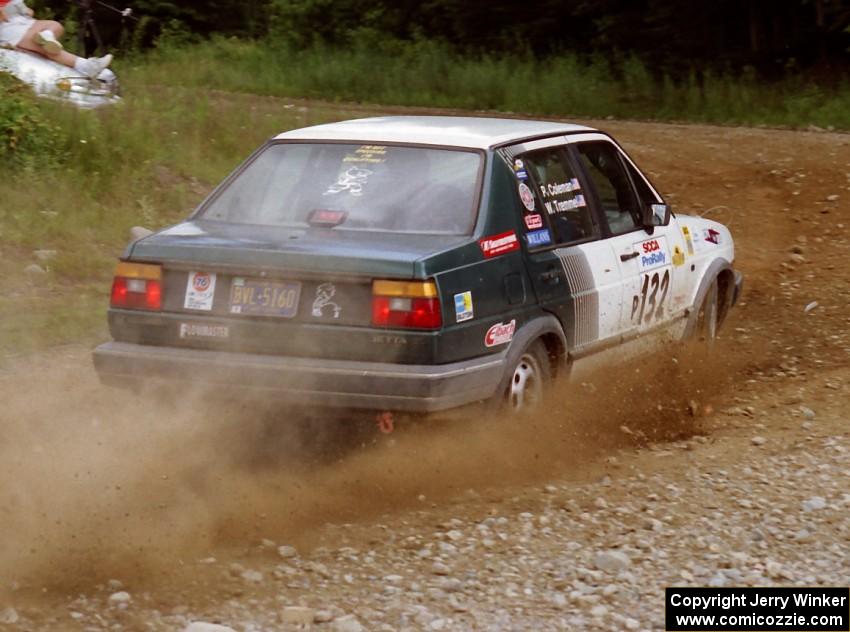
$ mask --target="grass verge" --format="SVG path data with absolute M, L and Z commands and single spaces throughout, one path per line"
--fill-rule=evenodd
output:
M 162 48 L 136 60 L 126 74 L 135 86 L 163 83 L 266 95 L 399 105 L 492 110 L 550 116 L 603 118 L 607 117 L 800 127 L 814 125 L 826 128 L 850 129 L 850 84 L 846 80 L 825 88 L 798 74 L 773 83 L 760 82 L 752 72 L 693 75 L 682 81 L 656 76 L 637 59 L 580 58 L 567 54 L 540 60 L 518 56 L 461 57 L 435 42 L 363 42 L 348 51 L 318 46 L 300 51 L 264 42 L 220 38 L 187 48 Z

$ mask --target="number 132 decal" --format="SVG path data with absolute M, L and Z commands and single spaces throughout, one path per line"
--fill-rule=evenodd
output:
M 643 274 L 640 293 L 632 298 L 631 320 L 634 322 L 647 324 L 661 319 L 664 314 L 664 306 L 669 292 L 670 280 L 670 268 L 661 271 Z

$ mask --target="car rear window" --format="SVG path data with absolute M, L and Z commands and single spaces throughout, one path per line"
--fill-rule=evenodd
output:
M 268 145 L 199 212 L 204 219 L 240 223 L 292 227 L 322 226 L 339 230 L 357 230 L 431 234 L 470 234 L 475 223 L 475 202 L 479 184 L 482 156 L 479 152 L 389 145 L 318 143 L 280 143 Z

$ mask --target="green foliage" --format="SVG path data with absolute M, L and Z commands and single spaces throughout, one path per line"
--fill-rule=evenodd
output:
M 61 129 L 50 121 L 44 111 L 44 104 L 36 100 L 29 88 L 6 73 L 0 73 L 0 163 L 4 164 L 5 169 L 21 169 L 37 164 L 48 167 L 60 164 L 64 156 L 61 146 L 63 141 L 63 134 Z
M 142 48 L 154 47 L 161 36 L 169 37 L 188 34 L 195 38 L 204 38 L 215 33 L 240 36 L 259 36 L 268 34 L 268 10 L 269 0 L 207 0 L 203 2 L 186 2 L 167 0 L 133 0 L 101 2 L 92 0 L 91 8 L 94 21 L 104 40 L 106 47 L 111 50 L 133 50 L 133 45 Z M 27 0 L 39 17 L 55 19 L 66 24 L 70 21 L 82 22 L 82 12 L 79 0 Z M 119 12 L 126 7 L 132 8 L 133 18 L 122 18 Z
M 610 56 L 619 50 L 681 80 L 694 65 L 719 71 L 756 65 L 764 76 L 776 77 L 789 59 L 802 60 L 804 66 L 831 64 L 848 69 L 845 51 L 850 42 L 847 32 L 850 15 L 845 2 L 819 2 L 817 11 L 810 0 L 793 0 L 773 3 L 755 0 L 659 0 L 638 3 L 633 0 L 573 0 L 569 2 L 541 2 L 530 5 L 509 0 L 444 0 L 384 2 L 379 0 L 270 0 L 268 7 L 272 37 L 302 50 L 318 44 L 351 47 L 359 30 L 368 29 L 386 40 L 428 39 L 447 44 L 462 54 L 522 54 L 529 51 L 541 57 L 569 51 L 580 56 L 602 54 Z
M 177 48 L 184 47 L 199 40 L 199 36 L 191 32 L 184 23 L 176 19 L 171 19 L 163 26 L 155 40 L 155 48 Z
M 276 42 L 256 43 L 222 37 L 189 49 L 163 49 L 142 61 L 133 74 L 142 85 L 164 82 L 175 85 L 268 95 L 400 105 L 492 110 L 564 117 L 607 117 L 797 126 L 819 125 L 850 129 L 850 84 L 842 83 L 829 87 L 819 86 L 803 75 L 790 75 L 776 82 L 759 81 L 751 67 L 736 75 L 729 72 L 692 71 L 679 81 L 667 74 L 655 77 L 647 65 L 634 56 L 613 59 L 600 55 L 585 57 L 564 53 L 537 59 L 529 54 L 507 55 L 461 55 L 448 44 L 420 39 L 409 41 L 376 37 L 376 32 L 363 27 L 352 32 L 350 46 L 342 48 L 319 43 L 304 50 Z
M 263 38 L 298 49 L 308 49 L 318 45 L 350 47 L 365 37 L 376 43 L 425 39 L 439 42 L 464 55 L 521 55 L 530 52 L 540 57 L 569 52 L 584 58 L 595 55 L 635 57 L 650 67 L 656 81 L 665 73 L 684 81 L 693 66 L 720 72 L 737 71 L 747 65 L 754 65 L 762 76 L 776 79 L 791 60 L 802 68 L 819 67 L 830 73 L 850 70 L 846 53 L 850 44 L 850 12 L 845 1 L 786 0 L 782 2 L 726 0 L 572 0 L 568 2 L 547 1 L 530 4 L 506 0 L 399 0 L 393 3 L 380 0 L 210 0 L 195 3 L 172 0 L 128 0 L 124 3 L 94 3 L 94 16 L 109 48 L 154 47 L 163 33 L 167 40 L 175 33 L 207 39 L 210 35 Z M 74 0 L 29 0 L 41 15 L 66 21 L 80 16 Z M 138 21 L 125 20 L 104 5 L 131 6 Z
M 269 13 L 269 39 L 277 43 L 290 45 L 299 48 L 307 48 L 308 46 L 333 39 L 341 28 L 340 23 L 344 21 L 341 10 L 334 10 L 334 0 L 272 0 Z M 310 24 L 311 28 L 304 29 L 304 24 Z M 326 19 L 319 19 L 324 15 Z

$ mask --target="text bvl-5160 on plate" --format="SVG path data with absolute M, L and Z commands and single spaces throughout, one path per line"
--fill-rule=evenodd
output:
M 301 286 L 300 282 L 288 282 L 236 277 L 232 280 L 230 296 L 230 312 L 234 314 L 283 317 L 290 318 L 296 316 L 300 296 Z

